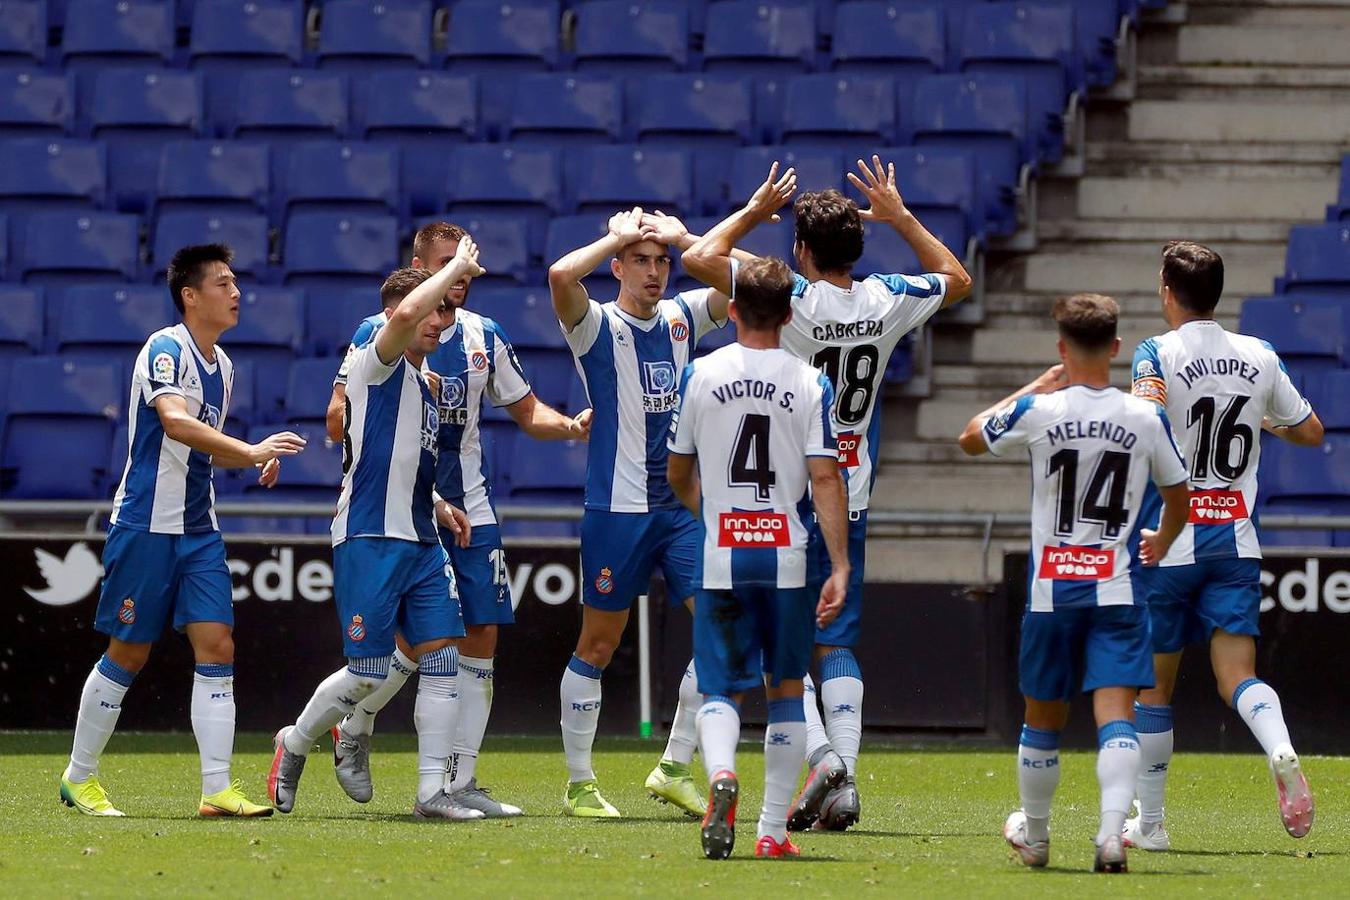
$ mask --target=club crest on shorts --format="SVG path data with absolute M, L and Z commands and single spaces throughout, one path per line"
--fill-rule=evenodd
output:
M 122 606 L 117 615 L 119 621 L 126 625 L 132 625 L 136 620 L 135 602 L 133 598 L 128 597 L 123 600 Z
M 670 324 L 670 335 L 673 341 L 683 342 L 688 338 L 689 332 L 688 326 L 682 320 L 672 320 Z
M 351 622 L 347 629 L 347 635 L 352 641 L 359 642 L 365 639 L 366 633 L 366 629 L 363 621 L 363 617 L 359 614 L 355 614 L 352 618 Z
M 598 592 L 602 594 L 608 594 L 612 592 L 614 587 L 612 572 L 608 567 L 603 567 L 595 580 L 595 586 Z

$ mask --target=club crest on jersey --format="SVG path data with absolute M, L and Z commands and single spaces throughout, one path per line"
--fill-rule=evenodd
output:
M 366 628 L 364 624 L 363 618 L 360 614 L 352 615 L 351 622 L 347 629 L 347 635 L 352 641 L 357 642 L 363 641 L 366 636 Z
M 421 449 L 429 451 L 435 455 L 438 449 L 437 438 L 440 421 L 439 412 L 436 405 L 424 402 L 424 415 L 420 435 L 420 443 Z
M 859 466 L 859 452 L 861 440 L 861 435 L 851 432 L 842 432 L 837 435 L 838 464 L 841 469 L 853 468 Z
M 1046 580 L 1086 581 L 1108 579 L 1114 574 L 1115 560 L 1115 550 L 1072 546 L 1055 547 L 1044 546 L 1039 571 L 1039 579 Z
M 171 354 L 162 351 L 154 357 L 151 363 L 150 372 L 151 380 L 162 384 L 173 384 L 175 380 L 176 362 Z
M 1189 523 L 1195 525 L 1204 525 L 1227 524 L 1250 517 L 1243 494 L 1239 491 L 1217 489 L 1191 491 Z
M 1136 367 L 1135 377 L 1138 378 L 1152 377 L 1157 375 L 1156 370 L 1151 361 L 1144 359 L 1139 362 Z
M 612 572 L 608 567 L 602 567 L 599 574 L 596 578 L 594 583 L 597 591 L 602 594 L 608 594 L 612 592 L 614 588 Z
M 680 342 L 686 341 L 689 335 L 689 330 L 687 325 L 681 320 L 670 320 L 669 332 L 672 340 Z
M 489 363 L 488 357 L 485 351 L 479 348 L 474 348 L 469 354 L 468 359 L 470 367 L 476 372 L 482 372 L 487 370 Z
M 438 408 L 439 422 L 443 425 L 455 425 L 462 426 L 467 424 L 466 389 L 463 380 L 456 376 L 442 377 Z
M 651 413 L 660 413 L 667 412 L 674 408 L 678 399 L 675 392 L 676 376 L 674 364 L 666 361 L 644 361 L 642 374 L 644 393 L 643 399 L 644 411 Z
M 719 514 L 719 525 L 718 546 L 726 548 L 757 548 L 786 547 L 790 545 L 790 533 L 787 515 L 781 513 L 767 512 L 725 512 Z
M 198 415 L 198 420 L 206 424 L 214 429 L 218 429 L 220 420 L 220 409 L 213 405 L 204 403 L 201 408 Z
M 1016 403 L 1010 403 L 995 411 L 985 426 L 987 434 L 991 437 L 997 437 L 1007 430 L 1013 413 L 1016 407 Z
M 135 623 L 136 619 L 135 600 L 129 597 L 123 600 L 122 605 L 117 614 L 118 620 L 125 625 L 131 625 Z

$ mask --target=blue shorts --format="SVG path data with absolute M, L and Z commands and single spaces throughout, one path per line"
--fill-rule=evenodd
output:
M 109 528 L 102 559 L 105 572 L 95 619 L 95 630 L 127 643 L 153 643 L 162 633 L 169 621 L 180 632 L 190 623 L 217 622 L 233 627 L 232 582 L 227 566 L 225 548 L 219 531 L 175 535 L 135 530 L 113 526 Z
M 1087 692 L 1106 687 L 1148 688 L 1155 686 L 1150 641 L 1148 611 L 1141 605 L 1077 607 L 1046 612 L 1026 612 L 1023 618 L 1019 664 L 1020 687 L 1024 695 L 1040 701 L 1069 701 L 1079 690 Z
M 1182 566 L 1141 568 L 1135 575 L 1135 581 L 1147 603 L 1152 623 L 1152 645 L 1154 653 L 1170 653 L 1179 651 L 1189 644 L 1207 643 L 1216 628 L 1232 634 L 1259 636 L 1259 619 L 1261 596 L 1260 572 L 1261 564 L 1259 559 L 1223 559 L 1204 561 Z
M 746 586 L 727 590 L 697 590 L 694 617 L 694 657 L 700 693 L 732 695 L 760 686 L 767 679 L 775 687 L 783 681 L 804 678 L 810 662 L 814 640 L 815 604 L 806 588 L 784 589 L 766 586 Z
M 823 629 L 817 629 L 815 643 L 821 646 L 856 647 L 860 635 L 865 563 L 867 510 L 850 513 L 848 528 L 848 552 L 851 568 L 845 602 L 836 619 Z M 808 584 L 813 596 L 818 597 L 831 569 L 828 552 L 817 522 L 812 527 L 808 543 Z
M 445 528 L 439 529 L 440 538 L 449 555 L 454 572 L 463 619 L 466 626 L 514 624 L 512 599 L 499 526 L 493 524 L 472 526 L 469 547 L 461 549 L 455 542 L 454 535 Z
M 643 513 L 619 513 L 588 509 L 584 513 L 581 526 L 583 604 L 607 611 L 627 611 L 637 597 L 647 593 L 655 568 L 660 567 L 666 583 L 669 603 L 679 605 L 694 594 L 694 578 L 702 540 L 701 528 L 690 513 L 684 507 Z
M 394 653 L 396 630 L 413 646 L 429 641 L 465 636 L 449 559 L 439 544 L 378 537 L 348 538 L 334 548 L 334 593 L 340 624 L 343 630 L 344 655 L 350 658 L 380 657 Z

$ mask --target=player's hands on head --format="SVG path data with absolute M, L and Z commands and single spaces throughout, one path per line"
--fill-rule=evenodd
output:
M 465 234 L 460 240 L 450 265 L 458 267 L 460 277 L 473 278 L 485 274 L 486 270 L 479 264 L 479 247 L 470 235 Z
M 280 456 L 294 455 L 302 451 L 307 443 L 305 438 L 293 432 L 287 431 L 271 435 L 260 442 L 250 446 L 250 455 L 254 464 L 261 464 Z
M 613 215 L 608 222 L 608 229 L 609 233 L 620 240 L 623 247 L 643 239 L 643 211 L 641 207 L 635 207 L 631 210 L 621 211 Z
M 817 627 L 824 628 L 836 619 L 843 607 L 848 585 L 849 572 L 836 570 L 832 572 L 823 585 L 816 611 Z
M 445 500 L 438 500 L 435 505 L 435 514 L 438 524 L 447 529 L 454 535 L 456 545 L 462 549 L 467 548 L 470 542 L 471 532 L 471 526 L 468 518 L 464 511 Z
M 589 439 L 593 415 L 593 408 L 586 408 L 573 417 L 570 429 L 574 438 L 579 440 L 588 441 Z
M 279 478 L 280 466 L 280 460 L 274 457 L 266 462 L 255 464 L 260 471 L 258 478 L 257 483 L 262 486 L 269 489 L 275 486 Z
M 861 158 L 855 163 L 862 174 L 862 179 L 852 172 L 846 173 L 848 179 L 868 200 L 869 208 L 860 210 L 860 216 L 865 220 L 891 222 L 897 221 L 908 212 L 896 186 L 894 162 L 883 166 L 879 155 L 873 155 L 871 168 Z
M 1171 545 L 1164 545 L 1158 539 L 1158 531 L 1141 528 L 1138 556 L 1141 563 L 1146 566 L 1153 566 L 1158 564 L 1166 555 Z
M 797 179 L 795 168 L 789 167 L 781 176 L 778 174 L 779 164 L 776 160 L 772 164 L 766 179 L 755 192 L 747 203 L 747 207 L 762 221 L 777 223 L 781 220 L 777 212 L 790 201 L 797 188 Z
M 681 220 L 676 217 L 665 214 L 659 210 L 649 213 L 644 213 L 641 219 L 641 232 L 643 240 L 651 240 L 666 244 L 679 244 L 688 234 L 688 229 Z
M 1050 393 L 1068 385 L 1068 377 L 1063 364 L 1055 364 L 1048 369 L 1033 382 L 1036 393 Z

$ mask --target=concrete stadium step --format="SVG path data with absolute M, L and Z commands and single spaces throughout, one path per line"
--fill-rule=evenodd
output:
M 998 466 L 963 466 L 937 467 L 929 465 L 889 465 L 879 474 L 873 494 L 875 507 L 905 510 L 941 510 L 949 512 L 1026 512 L 1029 508 L 1029 494 L 1024 460 L 1018 459 L 1016 465 Z
M 1087 142 L 1086 160 L 1093 174 L 1109 175 L 1116 173 L 1116 167 L 1126 167 L 1133 173 L 1152 171 L 1161 166 L 1182 166 L 1233 163 L 1241 164 L 1311 167 L 1321 173 L 1338 162 L 1343 148 L 1340 143 L 1330 142 L 1293 143 L 1286 141 L 1198 142 L 1104 140 Z
M 1194 219 L 1076 218 L 1043 220 L 1038 223 L 1038 237 L 1044 241 L 1102 242 L 1121 241 L 1135 242 L 1153 240 L 1161 244 L 1166 236 L 1177 236 L 1209 245 L 1221 243 L 1277 243 L 1287 240 L 1290 225 L 1283 221 L 1263 222 L 1243 222 Z
M 943 397 L 949 389 L 971 388 L 984 388 L 1007 395 L 1011 391 L 1028 383 L 1043 373 L 1058 357 L 1052 357 L 1028 362 L 1008 362 L 989 360 L 967 365 L 939 364 L 934 367 L 934 383 Z M 1130 359 L 1123 353 L 1113 363 L 1112 370 L 1113 382 L 1122 385 L 1128 383 Z
M 1350 27 L 1335 27 L 1334 17 L 1318 25 L 1291 23 L 1288 10 L 1276 21 L 1263 24 L 1207 25 L 1186 25 L 1178 30 L 1176 51 L 1177 61 L 1184 65 L 1230 63 L 1236 59 L 1259 65 L 1282 65 L 1294 68 L 1305 66 L 1341 66 L 1346 64 L 1346 48 L 1350 46 Z
M 1138 293 L 1156 285 L 1160 266 L 1158 241 L 1085 244 L 1045 243 L 1040 251 L 1025 260 L 1021 287 L 1028 292 L 1071 293 L 1086 290 L 1108 293 Z M 1225 291 L 1231 296 L 1269 293 L 1273 278 L 1283 272 L 1285 252 L 1284 244 L 1249 244 L 1219 244 L 1213 248 L 1223 256 L 1225 264 Z
M 930 582 L 960 584 L 978 584 L 986 571 L 991 583 L 998 583 L 1002 578 L 1003 554 L 1002 541 L 996 541 L 989 551 L 987 566 L 981 538 L 943 538 L 921 537 L 898 538 L 874 534 L 878 530 L 869 527 L 867 575 L 869 581 L 909 582 Z
M 1344 24 L 1347 8 L 1346 0 L 1188 0 L 1186 21 L 1188 25 L 1217 25 L 1334 26 Z
M 976 457 L 967 456 L 955 442 L 955 435 L 944 435 L 941 439 L 927 440 L 901 440 L 887 443 L 882 452 L 881 463 L 883 468 L 893 465 L 966 466 L 1006 466 L 1009 462 L 988 454 Z M 972 410 L 972 415 L 980 410 Z
M 1285 141 L 1328 143 L 1350 141 L 1350 103 L 1311 103 L 1307 104 L 1140 100 L 1132 104 L 1127 112 L 1129 140 L 1138 141 L 1268 141 L 1275 134 Z
M 1344 61 L 1338 64 L 1323 66 L 1273 66 L 1232 64 L 1226 61 L 1209 65 L 1149 64 L 1139 66 L 1138 83 L 1140 88 L 1195 88 L 1297 90 L 1350 88 L 1350 65 Z
M 1078 215 L 1083 218 L 1116 219 L 1255 221 L 1317 220 L 1323 216 L 1327 202 L 1335 196 L 1337 180 L 1333 171 L 1320 178 L 1305 178 L 1299 172 L 1288 173 L 1275 170 L 1259 176 L 1245 167 L 1221 177 L 1152 177 L 1142 174 L 1137 177 L 1084 177 L 1078 184 Z
M 1034 377 L 1059 360 L 1057 348 L 1058 334 L 1055 330 L 1009 330 L 981 328 L 972 335 L 972 358 L 979 366 L 1011 364 L 1040 367 L 1030 375 Z M 1128 357 L 1140 341 L 1164 331 L 1166 326 L 1138 327 L 1121 331 L 1123 364 L 1128 366 Z

